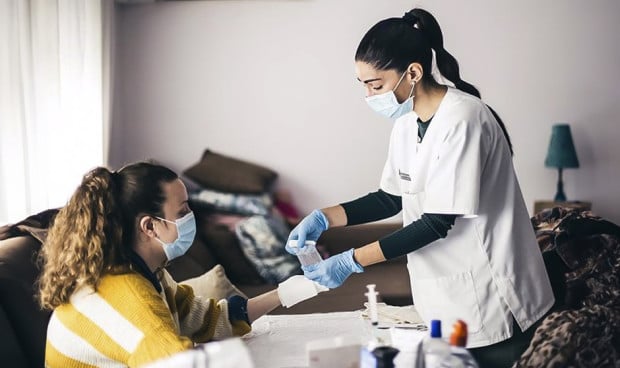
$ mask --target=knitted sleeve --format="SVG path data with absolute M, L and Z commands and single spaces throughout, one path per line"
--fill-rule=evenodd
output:
M 241 336 L 251 331 L 250 325 L 244 320 L 230 320 L 229 315 L 229 307 L 228 300 L 225 299 L 217 301 L 213 299 L 196 296 L 190 286 L 183 284 L 177 284 L 165 270 L 164 275 L 162 279 L 162 283 L 171 312 L 178 318 L 181 335 L 190 337 L 195 342 L 206 342 L 212 340 L 217 340 L 233 336 Z

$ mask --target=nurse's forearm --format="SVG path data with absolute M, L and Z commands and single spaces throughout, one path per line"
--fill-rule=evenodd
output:
M 373 242 L 360 248 L 355 249 L 354 253 L 354 257 L 357 262 L 363 267 L 382 262 L 386 260 L 378 241 Z
M 328 220 L 330 228 L 337 227 L 341 227 L 347 225 L 347 218 L 346 213 L 344 209 L 341 205 L 335 205 L 337 206 L 327 207 L 320 210 L 324 213 Z

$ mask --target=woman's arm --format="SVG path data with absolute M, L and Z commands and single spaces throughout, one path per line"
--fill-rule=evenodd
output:
M 277 289 L 273 290 L 257 296 L 253 298 L 248 299 L 247 303 L 247 307 L 248 317 L 250 324 L 260 317 L 270 312 L 281 305 Z

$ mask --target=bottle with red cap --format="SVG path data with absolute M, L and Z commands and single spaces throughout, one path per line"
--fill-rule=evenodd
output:
M 451 346 L 465 347 L 467 342 L 467 324 L 461 320 L 457 320 L 453 326 L 453 329 L 449 341 Z
M 439 365 L 442 368 L 478 368 L 479 366 L 469 352 L 465 347 L 467 343 L 467 325 L 463 320 L 458 320 L 453 324 L 453 328 L 449 339 L 450 347 L 450 354 L 443 359 Z

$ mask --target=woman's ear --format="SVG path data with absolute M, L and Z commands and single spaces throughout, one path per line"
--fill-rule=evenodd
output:
M 139 222 L 139 226 L 140 232 L 144 234 L 149 237 L 156 237 L 156 234 L 154 230 L 154 222 L 152 217 L 150 216 L 144 216 L 140 218 Z
M 423 73 L 423 69 L 420 63 L 415 62 L 410 64 L 407 69 L 408 78 L 409 84 L 415 83 L 419 82 L 422 78 Z

